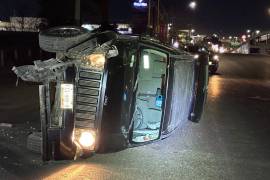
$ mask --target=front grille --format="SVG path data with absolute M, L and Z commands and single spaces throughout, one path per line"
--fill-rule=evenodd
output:
M 104 75 L 100 72 L 92 71 L 88 69 L 80 69 L 78 70 L 76 88 L 77 86 L 76 92 L 75 113 L 75 126 L 79 128 L 96 128 L 98 115 L 101 92 L 101 88 L 103 76 Z

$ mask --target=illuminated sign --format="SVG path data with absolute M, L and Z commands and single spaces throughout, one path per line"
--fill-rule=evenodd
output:
M 139 0 L 133 3 L 134 8 L 135 7 L 138 8 L 145 8 L 149 5 L 145 2 L 143 1 L 145 0 Z

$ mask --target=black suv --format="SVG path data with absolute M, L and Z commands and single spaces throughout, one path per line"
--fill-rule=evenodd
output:
M 200 56 L 206 56 L 209 60 L 209 73 L 211 74 L 215 74 L 217 72 L 219 65 L 219 56 L 213 52 L 209 50 L 205 47 L 200 45 L 185 45 L 184 48 L 184 50 L 194 55 L 194 56 L 197 60 Z
M 39 88 L 40 98 L 40 109 L 42 129 L 42 152 L 44 161 L 50 160 L 73 159 L 80 156 L 85 156 L 97 151 L 106 151 L 110 149 L 121 149 L 141 145 L 165 138 L 187 120 L 198 122 L 202 114 L 207 92 L 208 76 L 208 61 L 198 61 L 184 51 L 175 49 L 165 45 L 150 37 L 144 37 L 120 35 L 110 31 L 90 33 L 84 29 L 75 27 L 59 27 L 50 29 L 40 33 L 40 47 L 44 50 L 56 53 L 56 58 L 45 61 L 36 61 L 30 66 L 14 67 L 13 71 L 25 81 L 31 81 L 42 82 Z

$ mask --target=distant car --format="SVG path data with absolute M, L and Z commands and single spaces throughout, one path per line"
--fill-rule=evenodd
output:
M 194 55 L 195 59 L 197 59 L 201 56 L 204 55 L 208 56 L 209 62 L 209 73 L 211 74 L 215 74 L 217 72 L 219 65 L 219 56 L 213 52 L 207 49 L 206 47 L 198 45 L 185 45 L 183 49 L 190 53 Z

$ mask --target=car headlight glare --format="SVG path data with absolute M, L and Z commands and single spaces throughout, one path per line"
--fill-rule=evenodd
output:
M 195 57 L 193 58 L 198 59 L 199 57 L 199 55 L 197 54 L 193 56 Z
M 78 141 L 81 147 L 83 148 L 88 149 L 94 146 L 96 138 L 96 135 L 94 131 L 90 131 L 85 130 L 81 131 L 81 132 L 78 137 Z

